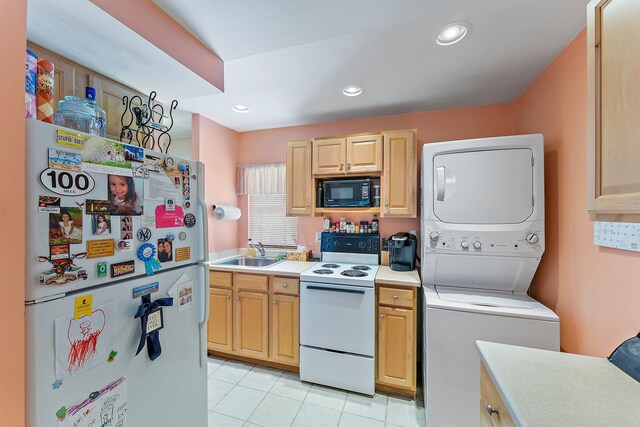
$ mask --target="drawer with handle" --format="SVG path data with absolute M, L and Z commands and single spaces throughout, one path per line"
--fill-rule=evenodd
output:
M 282 277 L 275 276 L 273 279 L 273 291 L 277 293 L 286 294 L 299 295 L 299 280 L 296 278 L 286 277 Z
M 382 285 L 379 289 L 379 304 L 388 305 L 396 307 L 413 308 L 414 302 L 414 291 L 410 289 L 405 289 L 382 287 Z

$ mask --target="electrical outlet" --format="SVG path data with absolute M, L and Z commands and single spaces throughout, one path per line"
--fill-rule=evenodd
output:
M 316 232 L 316 242 L 321 242 L 321 232 Z

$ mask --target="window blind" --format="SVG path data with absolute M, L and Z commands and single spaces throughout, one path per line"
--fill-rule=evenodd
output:
M 264 245 L 277 246 L 296 246 L 297 242 L 297 217 L 286 217 L 286 194 L 248 194 L 249 207 L 248 211 L 249 235 L 253 242 L 260 242 Z

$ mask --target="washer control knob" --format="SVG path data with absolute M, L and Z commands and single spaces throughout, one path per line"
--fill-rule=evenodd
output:
M 430 232 L 429 237 L 431 241 L 437 241 L 439 238 L 439 233 L 434 231 L 432 232 Z
M 539 240 L 539 238 L 537 234 L 533 233 L 529 233 L 526 235 L 526 239 L 528 243 L 533 244 L 537 243 Z
M 468 249 L 469 247 L 469 243 L 466 241 L 462 241 L 461 244 L 460 244 L 463 249 Z
M 481 242 L 477 241 L 476 240 L 473 244 L 473 247 L 476 249 L 481 249 L 482 245 Z

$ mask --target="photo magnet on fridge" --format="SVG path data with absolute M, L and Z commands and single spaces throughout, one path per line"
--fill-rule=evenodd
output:
M 168 239 L 158 239 L 158 253 L 157 257 L 160 262 L 166 262 L 173 261 L 173 255 L 172 242 Z
M 142 204 L 143 196 L 143 184 L 142 180 L 128 176 L 116 175 L 108 175 L 108 179 L 107 190 L 109 195 L 110 211 L 112 215 L 134 215 L 138 216 L 143 214 L 143 208 Z
M 107 214 L 99 214 L 97 215 L 92 215 L 92 227 L 93 235 L 98 236 L 105 236 L 111 234 L 111 216 Z
M 82 243 L 83 239 L 83 231 L 82 233 L 83 220 L 82 209 L 75 207 L 61 207 L 59 213 L 49 213 L 49 245 L 64 244 L 75 244 Z

